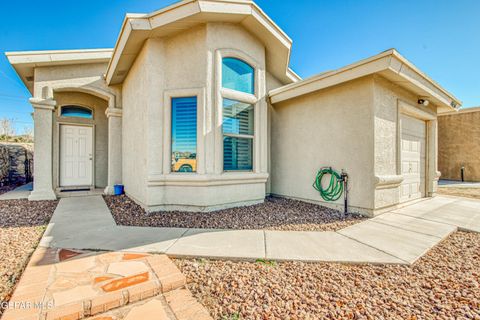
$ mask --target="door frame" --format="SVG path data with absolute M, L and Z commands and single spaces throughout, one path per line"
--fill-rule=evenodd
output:
M 56 137 L 57 145 L 56 143 L 57 159 L 57 169 L 56 186 L 58 191 L 67 190 L 84 189 L 87 187 L 91 190 L 95 189 L 95 165 L 96 161 L 95 130 L 95 124 L 70 122 L 68 121 L 58 121 L 56 128 L 57 133 Z M 92 170 L 92 178 L 91 185 L 79 186 L 60 186 L 61 174 L 61 126 L 63 125 L 71 126 L 88 127 L 92 128 L 92 164 L 91 162 Z
M 424 107 L 422 109 L 398 98 L 397 105 L 397 135 L 396 139 L 397 143 L 396 150 L 397 154 L 396 165 L 396 169 L 397 175 L 402 176 L 402 182 L 403 180 L 403 176 L 401 171 L 402 159 L 402 150 L 401 146 L 402 132 L 402 126 L 401 115 L 405 115 L 416 119 L 425 121 L 425 164 L 424 168 L 425 172 L 424 177 L 424 197 L 420 198 L 421 199 L 429 196 L 428 182 L 431 178 L 429 168 L 435 165 L 435 159 L 431 159 L 430 154 L 431 143 L 430 138 L 431 122 L 436 120 L 436 115 L 431 113 Z M 400 202 L 401 187 L 402 183 L 400 183 L 398 191 L 398 203 L 406 203 L 410 201 L 414 201 L 419 199 L 408 200 L 403 202 Z

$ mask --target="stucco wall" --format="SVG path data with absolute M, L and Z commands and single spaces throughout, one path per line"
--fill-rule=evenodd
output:
M 399 153 L 399 121 L 398 116 L 401 111 L 399 105 L 405 103 L 430 115 L 436 118 L 436 107 L 432 104 L 427 107 L 417 105 L 418 96 L 394 84 L 380 76 L 374 76 L 374 155 L 374 169 L 376 180 L 380 180 L 398 182 L 389 184 L 377 185 L 375 189 L 375 209 L 379 209 L 388 207 L 399 204 L 400 194 L 400 181 L 398 179 L 401 175 Z M 431 156 L 426 151 L 426 157 Z M 430 162 L 436 161 L 433 157 Z M 430 177 L 426 174 L 427 179 Z
M 137 58 L 128 75 L 123 84 L 122 92 L 123 102 L 122 131 L 123 131 L 122 140 L 122 159 L 123 183 L 125 186 L 125 192 L 139 202 L 146 203 L 147 163 L 147 125 L 149 124 L 147 112 L 153 85 L 150 81 L 148 56 L 150 51 L 150 43 L 146 43 L 143 49 Z M 160 61 L 162 56 L 157 57 Z M 159 87 L 157 90 L 162 91 Z
M 446 115 L 438 117 L 438 132 L 439 138 L 438 142 L 439 154 L 438 164 L 442 179 L 457 180 L 461 180 L 461 167 L 465 167 L 464 176 L 465 181 L 480 181 L 480 111 L 473 112 L 460 112 L 456 114 Z
M 60 140 L 59 129 L 61 124 L 72 124 L 93 126 L 94 130 L 94 185 L 98 188 L 103 188 L 107 186 L 108 172 L 108 123 L 105 115 L 105 111 L 108 106 L 106 101 L 97 97 L 83 93 L 77 92 L 58 92 L 53 96 L 57 102 L 57 106 L 54 112 L 53 129 L 53 138 L 54 142 L 53 155 L 53 174 L 54 188 L 59 187 L 59 152 Z M 94 120 L 88 119 L 69 117 L 60 117 L 60 108 L 65 105 L 78 105 L 87 107 L 93 110 Z
M 72 65 L 59 66 L 39 67 L 35 67 L 35 73 L 34 96 L 38 98 L 51 98 L 55 90 L 59 91 L 68 88 L 74 88 L 78 90 L 93 88 L 115 95 L 115 107 L 121 107 L 122 103 L 121 98 L 121 88 L 118 86 L 107 86 L 103 77 L 107 69 L 107 63 L 93 63 L 95 64 Z
M 208 23 L 168 37 L 147 40 L 128 75 L 123 85 L 123 180 L 127 193 L 138 202 L 149 209 L 173 209 L 177 208 L 197 210 L 205 210 L 237 204 L 264 201 L 267 175 L 267 117 L 266 86 L 268 81 L 276 82 L 271 87 L 280 85 L 272 78 L 266 80 L 265 48 L 259 40 L 238 25 L 219 23 Z M 219 110 L 222 106 L 217 86 L 218 76 L 222 71 L 217 65 L 219 54 L 247 56 L 247 62 L 254 64 L 256 71 L 256 91 L 259 101 L 255 106 L 255 170 L 250 173 L 224 173 L 222 169 L 223 163 L 223 137 L 221 129 L 221 119 Z M 184 174 L 170 173 L 170 117 L 167 111 L 171 97 L 195 95 L 199 97 L 198 107 L 197 172 Z
M 268 148 L 267 155 L 267 170 L 270 174 L 271 171 L 272 163 L 271 157 L 272 157 L 271 147 L 272 141 L 272 114 L 274 111 L 274 106 L 270 102 L 268 98 L 268 100 L 267 129 L 268 134 L 267 135 L 267 150 Z M 284 85 L 281 81 L 274 77 L 271 73 L 267 72 L 266 75 L 266 80 L 267 92 L 274 89 L 278 88 Z M 266 194 L 270 196 L 272 188 L 271 186 L 271 174 L 266 184 Z
M 349 176 L 349 209 L 368 214 L 373 209 L 374 201 L 374 195 L 373 172 L 374 168 L 373 107 L 373 77 L 360 79 L 276 104 L 272 113 L 271 152 L 271 159 L 272 167 L 271 171 L 272 189 L 273 194 L 311 201 L 339 207 L 343 207 L 343 198 L 334 203 L 326 203 L 312 186 L 317 172 L 321 167 L 330 166 L 339 171 L 344 168 Z

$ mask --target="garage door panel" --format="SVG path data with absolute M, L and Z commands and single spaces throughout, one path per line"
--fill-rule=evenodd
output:
M 404 179 L 400 189 L 400 201 L 403 202 L 420 198 L 425 195 L 425 171 L 426 129 L 426 122 L 406 115 L 401 115 L 401 173 Z

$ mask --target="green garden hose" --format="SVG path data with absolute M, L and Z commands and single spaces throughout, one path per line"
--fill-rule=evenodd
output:
M 341 175 L 334 170 L 330 167 L 326 167 L 320 169 L 317 174 L 313 186 L 320 194 L 323 199 L 327 201 L 335 201 L 339 199 L 343 192 L 343 183 L 344 181 Z M 322 179 L 326 174 L 330 174 L 330 181 L 328 186 L 325 190 L 322 185 Z

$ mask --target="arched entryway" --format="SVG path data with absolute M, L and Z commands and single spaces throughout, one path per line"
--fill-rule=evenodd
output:
M 54 99 L 57 103 L 53 119 L 54 152 L 53 157 L 53 176 L 54 188 L 57 193 L 66 190 L 92 189 L 105 188 L 108 184 L 108 120 L 106 116 L 106 111 L 108 107 L 108 101 L 91 94 L 73 91 L 54 92 Z

